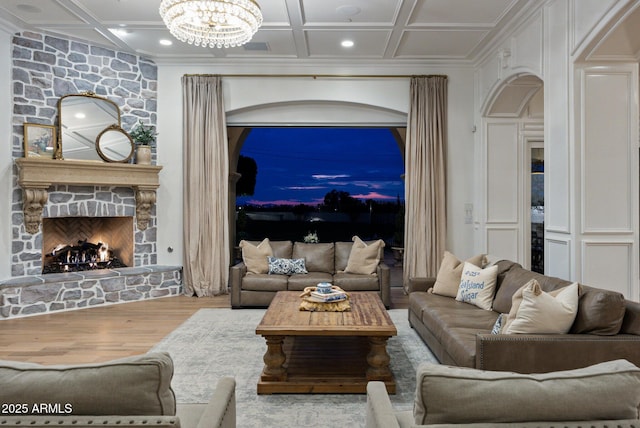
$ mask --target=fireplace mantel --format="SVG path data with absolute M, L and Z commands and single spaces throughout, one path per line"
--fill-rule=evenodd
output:
M 107 163 L 91 161 L 74 161 L 46 159 L 35 158 L 19 158 L 15 160 L 18 167 L 18 184 L 23 188 L 23 206 L 25 227 L 28 233 L 38 233 L 41 222 L 42 211 L 48 199 L 48 189 L 53 185 L 78 185 L 130 187 L 134 189 L 136 200 L 136 221 L 138 229 L 143 230 L 147 228 L 150 217 L 150 209 L 156 201 L 156 190 L 159 186 L 159 173 L 163 166 L 116 163 Z

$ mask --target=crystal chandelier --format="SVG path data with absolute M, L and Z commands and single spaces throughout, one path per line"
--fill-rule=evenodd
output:
M 263 18 L 258 4 L 253 0 L 162 0 L 159 9 L 161 17 L 172 35 L 181 41 L 198 46 L 225 48 L 243 45 L 251 39 L 262 23 Z

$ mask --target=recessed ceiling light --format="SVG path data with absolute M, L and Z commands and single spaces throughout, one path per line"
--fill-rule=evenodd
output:
M 347 48 L 352 47 L 354 46 L 354 42 L 351 40 L 345 40 L 341 42 L 341 46 Z
M 173 44 L 174 43 L 170 40 L 166 39 L 162 39 L 158 42 L 162 45 L 165 46 L 169 46 Z
M 78 119 L 85 119 L 86 117 L 85 113 L 81 112 L 79 112 L 75 114 L 75 117 Z
M 352 17 L 360 13 L 362 11 L 359 7 L 351 5 L 343 5 L 336 8 L 336 11 L 348 17 Z
M 115 35 L 121 37 L 129 35 L 131 32 L 131 30 L 123 28 L 110 28 L 112 29 L 108 29 Z

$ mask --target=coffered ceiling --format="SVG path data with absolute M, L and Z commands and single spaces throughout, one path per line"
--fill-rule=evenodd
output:
M 1 0 L 0 5 L 0 26 L 16 31 L 28 29 L 100 45 L 149 57 L 159 62 L 240 63 L 255 65 L 261 62 L 278 63 L 367 63 L 401 65 L 405 64 L 472 63 L 480 58 L 486 47 L 515 20 L 540 7 L 545 0 L 257 0 L 264 16 L 264 23 L 251 42 L 244 46 L 228 49 L 206 48 L 189 45 L 174 39 L 165 27 L 158 13 L 160 0 Z M 640 12 L 639 1 L 633 6 L 621 25 L 615 27 L 587 54 L 590 60 L 627 60 L 640 57 L 640 39 L 638 27 Z M 349 39 L 355 43 L 351 48 L 343 48 L 339 42 Z M 169 46 L 160 44 L 161 39 L 174 42 Z
M 228 60 L 245 59 L 352 61 L 427 62 L 462 62 L 473 61 L 485 46 L 514 17 L 539 4 L 540 0 L 257 0 L 264 16 L 264 23 L 251 42 L 243 47 L 224 49 L 196 47 L 180 42 L 172 37 L 163 24 L 158 12 L 160 0 L 3 0 L 0 4 L 0 22 L 15 29 L 30 29 L 89 42 L 120 50 L 132 52 L 159 60 L 204 62 L 221 58 Z M 355 45 L 350 48 L 343 48 L 339 42 L 346 39 L 352 40 Z M 174 41 L 172 45 L 164 46 L 159 43 L 162 39 Z

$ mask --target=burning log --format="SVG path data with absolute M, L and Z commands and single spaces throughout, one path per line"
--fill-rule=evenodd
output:
M 95 243 L 89 242 L 86 240 L 78 240 L 77 245 L 59 244 L 49 253 L 45 255 L 45 262 L 43 268 L 43 273 L 54 273 L 69 272 L 120 267 L 127 267 L 121 261 L 116 258 L 106 244 L 101 242 Z

